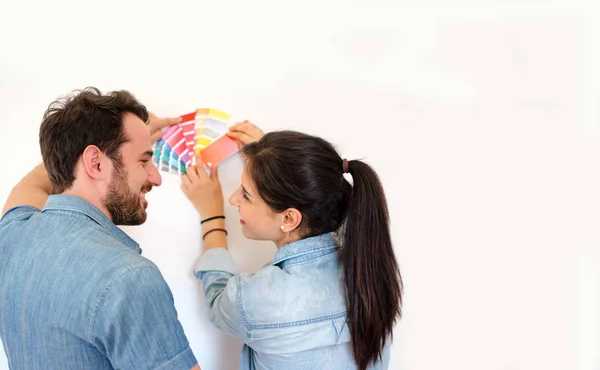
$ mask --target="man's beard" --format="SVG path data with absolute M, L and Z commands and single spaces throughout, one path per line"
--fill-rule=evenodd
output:
M 122 168 L 117 163 L 114 167 L 114 175 L 104 202 L 107 209 L 112 218 L 113 223 L 117 225 L 126 225 L 130 226 L 141 225 L 146 221 L 147 215 L 145 208 L 147 204 L 143 206 L 140 202 L 140 193 L 135 193 L 131 191 L 127 182 L 126 176 Z M 147 184 L 142 187 L 141 191 L 150 191 L 152 186 Z

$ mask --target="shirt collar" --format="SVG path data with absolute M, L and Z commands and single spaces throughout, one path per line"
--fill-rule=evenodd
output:
M 48 200 L 42 211 L 43 212 L 55 210 L 63 210 L 75 212 L 85 215 L 105 229 L 112 235 L 127 246 L 140 254 L 143 253 L 138 243 L 136 242 L 123 231 L 116 226 L 105 214 L 96 207 L 87 201 L 81 198 L 76 196 L 60 194 L 61 195 L 53 195 L 49 196 Z
M 320 235 L 299 240 L 288 244 L 279 249 L 275 255 L 271 263 L 273 265 L 280 263 L 283 261 L 303 256 L 317 252 L 336 249 L 335 236 L 334 232 Z

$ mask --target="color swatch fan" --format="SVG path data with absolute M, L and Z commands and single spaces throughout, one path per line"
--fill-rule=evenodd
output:
M 228 114 L 215 109 L 203 108 L 195 112 L 183 115 L 181 123 L 170 127 L 164 131 L 161 139 L 155 144 L 153 160 L 159 171 L 181 174 L 186 173 L 186 169 L 193 163 L 194 152 L 201 152 L 203 162 L 209 166 L 215 166 L 239 150 L 237 142 L 225 134 L 230 126 Z

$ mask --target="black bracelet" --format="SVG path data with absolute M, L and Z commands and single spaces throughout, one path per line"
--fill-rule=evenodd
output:
M 205 237 L 210 233 L 214 231 L 223 231 L 227 237 L 227 234 L 228 236 L 227 230 L 220 228 L 215 228 L 210 230 L 205 233 L 204 234 L 202 240 L 205 240 Z
M 201 225 L 202 224 L 209 221 L 216 219 L 225 219 L 225 216 L 221 215 L 222 216 L 217 216 L 211 217 L 201 221 Z

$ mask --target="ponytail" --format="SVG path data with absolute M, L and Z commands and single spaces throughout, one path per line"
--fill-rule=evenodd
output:
M 352 340 L 353 354 L 359 370 L 364 370 L 371 364 L 380 360 L 386 341 L 392 339 L 392 330 L 396 320 L 401 317 L 402 293 L 402 280 L 391 241 L 388 210 L 384 192 L 378 176 L 371 167 L 360 161 L 348 161 L 348 172 L 352 175 L 353 183 L 346 211 L 346 218 L 341 237 L 343 241 L 340 257 L 343 270 L 346 293 L 347 318 Z

